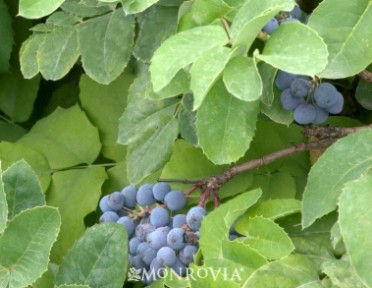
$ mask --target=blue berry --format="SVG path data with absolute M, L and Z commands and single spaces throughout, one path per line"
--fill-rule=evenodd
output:
M 153 209 L 152 210 L 150 216 L 150 223 L 157 228 L 158 227 L 166 226 L 169 224 L 170 220 L 169 213 L 165 208 L 161 207 L 157 207 Z
M 313 122 L 311 123 L 316 124 L 320 124 L 326 121 L 329 115 L 327 111 L 325 109 L 318 107 L 320 106 L 315 105 L 316 112 L 316 116 Z
M 129 252 L 130 254 L 135 255 L 137 250 L 138 245 L 141 243 L 143 243 L 136 237 L 134 237 L 129 240 Z
M 107 202 L 109 195 L 104 195 L 106 196 L 102 197 L 99 203 L 99 207 L 102 212 L 112 211 Z
M 184 214 L 178 214 L 174 216 L 172 220 L 172 227 L 175 228 L 180 228 L 184 225 L 187 224 L 186 219 L 186 215 Z
M 119 217 L 116 212 L 111 211 L 107 211 L 105 212 L 101 215 L 101 216 L 99 220 L 100 223 L 105 222 L 116 222 L 119 218 Z
M 275 85 L 281 90 L 286 90 L 284 89 L 290 88 L 291 83 L 297 78 L 298 78 L 298 75 L 293 74 L 285 72 L 286 71 L 279 70 L 276 77 L 275 81 Z
M 140 241 L 145 241 L 148 234 L 149 234 L 155 230 L 157 228 L 155 227 L 149 223 L 142 223 L 144 224 L 140 224 L 136 227 L 135 232 L 136 238 L 137 236 Z
M 135 226 L 136 226 L 133 220 L 128 216 L 123 216 L 125 217 L 120 217 L 117 221 L 117 223 L 124 225 L 124 227 L 126 228 L 129 238 L 133 234 L 135 230 Z
M 186 216 L 186 220 L 188 225 L 192 230 L 196 231 L 200 229 L 202 220 L 203 218 L 207 213 L 205 209 L 203 207 L 199 206 L 194 206 L 196 207 L 192 207 L 188 212 Z
M 296 108 L 294 111 L 294 118 L 297 123 L 302 124 L 309 124 L 313 122 L 315 120 L 316 116 L 316 110 L 314 106 L 315 105 L 304 103 L 296 107 Z
M 121 192 L 124 198 L 124 206 L 131 209 L 135 208 L 136 204 L 136 200 L 137 188 L 133 186 L 126 186 Z
M 181 228 L 173 228 L 169 233 L 167 236 L 167 242 L 168 246 L 177 251 L 181 249 L 186 245 L 184 235 L 185 237 L 185 231 Z
M 186 198 L 182 192 L 177 190 L 173 190 L 175 191 L 171 191 L 165 196 L 164 201 L 167 206 L 169 210 L 174 211 L 182 209 L 185 206 L 186 202 Z
M 156 230 L 147 235 L 147 242 L 149 246 L 150 247 L 156 250 L 157 250 L 166 245 L 167 241 L 167 235 L 160 230 Z
M 180 260 L 183 264 L 188 265 L 193 261 L 193 257 L 194 255 L 197 251 L 198 250 L 196 246 L 192 245 L 187 245 L 180 251 L 179 256 L 179 258 Z
M 305 97 L 310 94 L 311 87 L 310 83 L 308 79 L 301 78 L 297 78 L 291 83 L 290 88 L 291 94 L 295 97 Z
M 149 247 L 150 248 L 145 249 L 145 251 L 144 251 L 142 259 L 143 261 L 146 265 L 150 265 L 154 258 L 155 259 L 157 255 L 157 253 L 158 251 Z
M 171 189 L 168 183 L 160 182 L 154 185 L 152 189 L 153 190 L 153 194 L 154 198 L 158 201 L 164 201 L 164 198 L 166 195 Z
M 336 100 L 337 99 L 336 103 L 331 106 L 327 108 L 325 108 L 328 112 L 332 114 L 336 114 L 340 113 L 343 109 L 344 101 L 344 99 L 341 93 L 337 93 L 335 96 Z
M 169 247 L 162 247 L 157 253 L 156 260 L 162 265 L 169 266 L 169 267 L 175 264 L 177 260 L 177 257 L 175 251 Z
M 272 18 L 263 28 L 263 31 L 267 33 L 267 34 L 271 34 L 279 27 L 279 23 L 277 19 L 276 18 Z
M 281 103 L 283 108 L 287 110 L 293 110 L 300 104 L 305 102 L 304 98 L 296 97 L 293 96 L 289 88 L 288 88 L 284 90 L 283 90 L 280 96 Z
M 153 185 L 149 184 L 145 184 L 141 186 L 140 186 L 137 192 L 136 199 L 139 205 L 140 204 L 142 206 L 149 206 L 155 203 L 156 201 L 153 195 L 152 189 Z
M 328 83 L 321 83 L 314 91 L 314 98 L 318 106 L 322 108 L 328 108 L 334 105 L 338 101 L 340 93 L 337 90 L 332 84 Z
M 119 192 L 113 192 L 108 196 L 107 203 L 110 208 L 115 211 L 117 211 L 121 209 L 123 207 L 124 203 L 124 196 Z

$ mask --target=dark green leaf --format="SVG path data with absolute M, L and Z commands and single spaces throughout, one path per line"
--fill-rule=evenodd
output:
M 336 209 L 337 201 L 341 193 L 343 185 L 348 181 L 357 179 L 365 170 L 372 166 L 372 147 L 370 144 L 372 141 L 372 130 L 365 130 L 357 132 L 340 139 L 326 150 L 313 166 L 310 171 L 303 197 L 302 212 L 302 226 L 305 228 L 309 226 L 318 218 Z
M 108 84 L 119 76 L 127 65 L 131 54 L 134 38 L 134 18 L 130 16 L 125 16 L 122 9 L 118 9 L 113 12 L 92 19 L 82 24 L 79 30 L 79 37 L 83 67 L 89 77 L 102 84 Z
M 8 168 L 3 174 L 4 189 L 6 194 L 7 201 L 9 209 L 8 214 L 8 219 L 11 220 L 15 215 L 19 213 L 23 210 L 37 206 L 41 206 L 46 204 L 43 192 L 41 188 L 37 177 L 31 167 L 24 160 L 20 160 L 22 161 L 17 162 Z
M 56 285 L 67 284 L 85 284 L 93 288 L 122 288 L 124 283 L 128 266 L 128 240 L 126 231 L 123 226 L 115 223 L 106 223 L 88 228 L 84 235 L 77 241 L 68 253 L 60 267 L 56 279 Z
M 27 130 L 20 126 L 15 123 L 6 122 L 4 121 L 0 121 L 0 141 L 3 141 L 14 142 L 21 138 L 26 132 L 26 131 Z
M 197 112 L 197 118 L 196 123 L 199 142 L 204 152 L 211 161 L 217 164 L 228 164 L 234 162 L 244 155 L 249 146 L 254 134 L 256 123 L 259 102 L 245 102 L 235 98 L 227 91 L 221 79 L 212 88 L 208 94 L 202 105 Z
M 14 71 L 10 74 L 0 74 L 0 109 L 5 113 L 15 122 L 24 122 L 29 119 L 34 107 L 34 102 L 37 96 L 39 85 L 40 77 L 36 77 L 30 80 L 25 80 L 22 76 L 18 71 Z
M 7 285 L 2 287 L 21 288 L 30 285 L 37 279 L 38 279 L 47 268 L 50 250 L 57 237 L 61 223 L 60 216 L 56 208 L 46 206 L 42 206 L 25 210 L 15 216 L 12 221 L 8 223 L 8 225 L 0 239 L 0 265 L 10 271 Z
M 0 40 L 1 38 L 0 47 L 0 73 L 5 72 L 9 70 L 9 61 L 12 49 L 13 43 L 13 34 L 12 21 L 10 16 L 6 5 L 3 0 L 0 0 Z
M 357 100 L 365 109 L 372 110 L 372 87 L 371 83 L 366 81 L 362 79 L 360 79 L 357 87 L 355 92 L 355 96 Z
M 177 28 L 177 8 L 172 7 L 152 6 L 145 14 L 140 14 L 138 18 L 139 24 L 139 30 L 133 52 L 134 56 L 142 61 L 149 62 L 155 51 L 161 44 L 162 42 L 176 32 Z

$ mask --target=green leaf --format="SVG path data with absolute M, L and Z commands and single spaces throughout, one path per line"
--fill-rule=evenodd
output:
M 130 183 L 137 184 L 147 176 L 159 169 L 168 161 L 172 153 L 172 147 L 178 135 L 179 129 L 177 120 L 171 116 L 164 115 L 158 118 L 156 122 L 156 127 L 153 131 L 148 131 L 138 140 L 128 145 L 127 152 L 127 162 L 128 178 Z
M 361 104 L 365 109 L 372 110 L 372 96 L 371 98 L 372 92 L 372 85 L 368 81 L 361 79 L 360 79 L 357 87 L 355 93 L 355 97 L 359 104 Z
M 4 190 L 3 175 L 2 169 L 1 166 L 1 161 L 0 164 L 0 235 L 2 234 L 7 225 L 8 215 L 8 207 L 6 199 L 6 195 Z M 1 275 L 1 270 L 0 271 L 0 279 L 4 279 L 3 278 Z M 0 286 L 0 287 L 4 287 L 2 286 Z
M 65 76 L 73 66 L 79 57 L 80 53 L 77 30 L 73 27 L 69 26 L 65 27 L 56 27 L 51 33 L 47 33 L 38 50 L 37 57 L 38 59 L 39 69 L 41 73 L 46 80 L 57 80 Z
M 10 66 L 9 61 L 11 53 L 14 40 L 13 39 L 13 35 L 12 20 L 10 16 L 6 5 L 3 0 L 0 0 L 0 37 L 1 41 L 0 48 L 0 73 L 8 71 Z
M 100 137 L 102 144 L 102 154 L 107 158 L 116 161 L 121 161 L 125 156 L 126 151 L 125 148 L 117 143 L 118 133 L 119 119 L 126 105 L 128 88 L 133 79 L 133 75 L 129 73 L 124 73 L 108 85 L 102 85 L 92 80 L 85 75 L 81 76 L 79 85 L 80 89 L 80 95 L 81 103 L 83 108 L 94 125 L 99 129 Z M 105 118 L 101 116 L 105 114 Z
M 319 33 L 328 47 L 329 53 L 328 61 L 327 65 L 320 75 L 321 77 L 330 78 L 344 78 L 355 75 L 369 65 L 372 60 L 372 51 L 370 48 L 372 44 L 372 32 L 369 28 L 372 15 L 372 2 L 367 0 L 353 1 L 346 1 L 328 0 L 321 3 L 314 12 L 310 18 L 308 25 Z
M 43 154 L 48 160 L 51 166 L 55 169 L 68 167 L 83 163 L 92 163 L 98 156 L 101 146 L 97 130 L 89 121 L 85 115 L 77 105 L 68 109 L 58 108 L 50 115 L 36 123 L 32 128 L 29 133 L 19 140 L 21 143 L 25 144 Z
M 355 271 L 349 262 L 344 259 L 328 259 L 323 262 L 321 268 L 323 273 L 327 275 L 332 281 L 333 287 L 344 288 L 348 288 L 352 287 L 359 288 L 364 288 L 368 287 L 361 282 L 360 278 L 356 275 Z
M 124 10 L 126 14 L 134 14 L 139 13 L 145 10 L 159 1 L 160 0 L 121 0 L 123 9 Z
M 185 110 L 181 111 L 180 115 L 179 116 L 179 124 L 181 137 L 187 141 L 191 144 L 195 146 L 198 145 L 198 141 L 196 131 L 195 120 L 196 122 L 196 113 L 185 109 Z
M 318 218 L 336 209 L 337 200 L 341 194 L 343 185 L 348 181 L 357 179 L 365 170 L 372 166 L 372 146 L 368 144 L 372 142 L 372 130 L 366 130 L 357 132 L 340 139 L 326 150 L 313 166 L 310 171 L 306 187 L 303 195 L 302 212 L 302 226 L 305 228 L 309 226 Z
M 283 109 L 280 99 L 279 94 L 279 93 L 275 94 L 273 102 L 269 105 L 265 104 L 266 103 L 261 102 L 260 108 L 261 112 L 271 119 L 272 120 L 277 123 L 279 123 L 287 126 L 293 122 L 293 113 L 294 112 Z
M 0 159 L 2 163 L 3 170 L 10 166 L 14 163 L 20 160 L 24 159 L 32 168 L 35 173 L 38 177 L 43 191 L 46 191 L 50 183 L 51 179 L 51 169 L 47 160 L 42 154 L 31 148 L 19 142 L 15 143 L 1 142 L 0 145 Z
M 258 99 L 261 95 L 263 87 L 261 78 L 259 74 L 256 66 L 252 58 L 239 56 L 231 59 L 227 65 L 223 75 L 223 80 L 225 84 L 228 91 L 235 97 L 241 100 L 246 101 L 254 101 Z
M 39 288 L 47 288 L 54 287 L 55 281 L 55 274 L 58 269 L 58 266 L 55 264 L 50 262 L 48 266 L 48 270 L 43 273 L 41 277 L 36 280 L 37 281 L 33 283 L 33 286 Z
M 57 209 L 45 206 L 25 210 L 16 215 L 8 225 L 0 239 L 0 265 L 10 271 L 8 283 L 6 287 L 13 288 L 21 288 L 31 284 L 42 275 L 47 268 L 50 250 L 57 237 L 61 223 L 60 216 Z
M 251 208 L 238 219 L 235 224 L 235 230 L 241 234 L 246 235 L 248 232 L 249 225 L 251 218 L 258 216 L 262 216 L 272 220 L 275 220 L 282 217 L 299 212 L 301 208 L 301 201 L 294 199 L 271 199 L 273 200 L 268 200 L 260 203 Z
M 60 7 L 61 5 L 65 0 L 20 0 L 19 5 L 19 16 L 30 19 L 36 19 L 41 18 L 50 14 Z
M 153 55 L 156 49 L 160 46 L 162 42 L 176 32 L 177 28 L 177 8 L 173 7 L 153 6 L 144 14 L 139 14 L 138 20 L 139 22 L 139 30 L 133 52 L 133 55 L 138 59 L 145 62 L 150 62 L 151 58 Z
M 25 79 L 30 79 L 39 73 L 39 64 L 37 58 L 38 51 L 45 38 L 47 34 L 43 33 L 34 33 L 26 40 L 22 44 L 20 51 L 19 59 L 20 63 L 21 71 Z
M 321 288 L 323 287 L 320 282 L 317 269 L 313 262 L 307 257 L 300 255 L 291 255 L 283 259 L 271 262 L 263 266 L 253 273 L 247 280 L 242 287 L 247 288 L 254 288 L 273 287 L 273 282 L 276 288 Z
M 7 286 L 9 281 L 10 275 L 10 271 L 4 267 L 0 266 L 0 287 L 9 287 Z
M 128 243 L 126 230 L 121 225 L 114 223 L 106 223 L 88 228 L 84 235 L 77 241 L 68 253 L 60 267 L 56 279 L 56 285 L 67 284 L 83 284 L 88 285 L 93 288 L 122 288 L 124 283 L 128 266 Z
M 252 191 L 244 193 L 223 204 L 219 207 L 208 214 L 203 220 L 200 230 L 201 237 L 199 241 L 199 244 L 203 254 L 204 260 L 220 258 L 222 254 L 222 246 L 223 240 L 227 240 L 229 230 L 234 221 L 248 208 L 257 202 L 262 193 L 259 189 L 257 189 Z
M 237 13 L 231 26 L 231 35 L 232 39 L 233 47 L 244 46 L 247 50 L 251 45 L 264 25 L 277 14 L 282 10 L 291 10 L 293 6 L 293 1 L 289 0 L 282 1 L 278 0 L 261 1 L 247 0 L 239 9 Z
M 222 0 L 196 0 L 193 2 L 192 9 L 192 19 L 197 23 L 200 25 L 204 25 L 210 23 L 214 20 L 220 17 L 221 17 L 227 13 L 233 8 L 228 5 Z
M 108 178 L 107 181 L 105 181 L 102 189 L 103 193 L 101 194 L 108 194 L 113 192 L 114 191 L 118 191 L 122 190 L 125 186 L 129 185 L 129 182 L 127 178 L 127 165 L 126 161 L 120 161 L 122 162 L 117 162 L 114 167 L 107 169 Z
M 264 62 L 259 62 L 257 65 L 258 71 L 263 83 L 262 88 L 261 100 L 263 104 L 269 106 L 273 105 L 274 98 L 274 94 L 273 87 L 275 78 L 277 71 L 278 70 L 270 65 L 269 65 Z
M 193 109 L 196 110 L 199 108 L 207 94 L 222 73 L 232 53 L 230 48 L 222 47 L 216 47 L 211 49 L 204 52 L 195 62 L 192 67 L 190 71 L 191 77 L 190 87 L 193 92 L 194 98 Z
M 55 286 L 55 288 L 89 288 L 92 286 L 86 285 L 70 284 L 65 284 L 63 285 Z
M 294 250 L 294 246 L 291 240 L 284 230 L 277 224 L 273 221 L 267 218 L 260 216 L 258 216 L 251 219 L 250 220 L 244 232 L 245 237 L 239 238 L 239 240 L 248 245 L 253 249 L 257 251 L 262 255 L 269 259 L 278 259 L 287 256 Z
M 357 180 L 346 183 L 339 200 L 339 222 L 341 233 L 343 237 L 346 248 L 350 257 L 350 261 L 356 272 L 362 280 L 368 287 L 372 285 L 372 277 L 370 273 L 370 268 L 372 264 L 372 241 L 369 236 L 369 232 L 372 228 L 372 221 L 370 217 L 370 212 L 372 208 L 372 196 L 370 192 L 372 185 L 372 178 L 371 169 Z
M 37 96 L 37 93 L 39 89 L 39 85 L 40 77 L 36 77 L 30 80 L 25 80 L 22 76 L 18 71 L 12 71 L 12 74 L 0 74 L 0 109 L 5 113 L 15 122 L 24 122 L 28 120 L 33 110 L 34 102 Z
M 46 204 L 43 192 L 40 186 L 38 179 L 36 175 L 30 166 L 24 160 L 20 160 L 22 161 L 17 162 L 8 168 L 3 174 L 4 189 L 6 194 L 7 201 L 9 209 L 8 214 L 8 218 L 11 220 L 15 215 L 19 213 L 23 210 L 37 206 L 41 206 Z
M 278 69 L 297 74 L 313 76 L 319 74 L 326 67 L 328 54 L 327 47 L 322 39 L 315 30 L 313 30 L 306 25 L 301 23 L 297 21 L 282 24 L 271 36 L 269 40 L 267 41 L 262 54 L 257 54 L 254 56 Z
M 118 9 L 113 12 L 91 19 L 80 26 L 79 35 L 80 46 L 83 66 L 86 73 L 94 80 L 102 84 L 108 84 L 119 76 L 127 65 L 131 54 L 134 38 L 134 18 L 130 16 L 125 16 L 123 10 Z
M 74 28 L 70 26 L 77 24 L 83 20 L 80 17 L 76 16 L 64 11 L 58 11 L 49 16 L 45 22 L 45 24 L 55 26 L 65 26 L 70 28 Z
M 61 214 L 62 220 L 61 232 L 57 241 L 52 250 L 52 260 L 56 263 L 61 263 L 63 257 L 73 244 L 85 231 L 84 218 L 87 214 L 95 210 L 101 194 L 101 187 L 107 176 L 103 167 L 91 167 L 84 169 L 72 170 L 57 172 L 53 174 L 52 183 L 47 195 L 47 203 L 52 206 L 58 207 Z
M 155 53 L 152 59 L 152 63 L 150 67 L 151 78 L 155 92 L 158 92 L 169 83 L 179 70 L 185 67 L 195 61 L 207 50 L 226 44 L 228 40 L 226 33 L 222 27 L 213 25 L 208 25 L 180 32 L 164 41 L 160 48 Z
M 115 9 L 115 4 L 113 5 L 107 5 L 107 4 L 99 6 L 100 5 L 89 6 L 84 4 L 84 1 L 80 0 L 65 0 L 61 7 L 63 11 L 65 11 L 76 16 L 84 18 L 88 18 L 108 13 Z M 96 2 L 96 4 L 98 3 L 100 2 Z
M 254 134 L 256 123 L 259 102 L 245 102 L 238 99 L 229 94 L 221 79 L 212 87 L 202 105 L 197 112 L 197 118 L 196 123 L 199 142 L 204 152 L 210 160 L 216 164 L 225 164 L 233 162 L 237 160 L 244 155 L 249 146 Z

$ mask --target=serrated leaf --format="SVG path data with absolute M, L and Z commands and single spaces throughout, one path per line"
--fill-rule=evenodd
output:
M 134 18 L 130 16 L 125 16 L 122 9 L 118 9 L 113 12 L 91 19 L 80 26 L 79 33 L 79 37 L 82 61 L 85 72 L 94 80 L 102 84 L 108 84 L 119 76 L 127 65 L 131 54 L 134 38 Z
M 372 142 L 372 130 L 366 130 L 357 132 L 340 139 L 327 149 L 312 167 L 309 174 L 307 184 L 303 195 L 302 212 L 302 226 L 305 228 L 309 226 L 318 218 L 336 209 L 337 200 L 341 193 L 343 185 L 349 181 L 357 179 L 365 170 L 372 166 L 372 146 L 368 144 Z
M 31 148 L 18 142 L 16 143 L 0 142 L 0 160 L 2 161 L 2 165 L 3 169 L 7 168 L 17 161 L 24 159 L 32 168 L 38 177 L 43 191 L 46 191 L 50 183 L 51 179 L 51 169 L 46 158 L 42 154 Z
M 251 218 L 258 216 L 262 216 L 269 219 L 274 220 L 292 214 L 299 212 L 301 209 L 301 201 L 294 199 L 272 199 L 260 203 L 251 208 L 238 219 L 235 224 L 235 230 L 241 234 L 245 234 L 248 233 L 248 226 Z
M 139 13 L 145 10 L 159 1 L 160 0 L 121 0 L 123 9 L 124 10 L 126 14 L 134 14 Z
M 258 110 L 259 102 L 245 102 L 237 99 L 227 92 L 227 91 L 221 79 L 212 87 L 202 105 L 197 112 L 196 126 L 200 144 L 204 152 L 210 160 L 216 164 L 227 164 L 235 161 L 244 155 L 249 146 L 254 134 Z
M 9 70 L 9 61 L 11 53 L 14 40 L 13 39 L 13 30 L 10 16 L 6 5 L 3 0 L 0 0 L 0 39 L 2 39 L 0 43 L 0 73 L 5 72 Z
M 79 85 L 80 89 L 80 95 L 79 95 L 83 109 L 84 109 L 94 125 L 99 129 L 102 146 L 102 154 L 107 158 L 116 161 L 121 161 L 125 156 L 125 148 L 117 143 L 119 119 L 126 105 L 128 88 L 133 80 L 133 75 L 129 73 L 124 73 L 108 85 L 102 85 L 92 80 L 85 75 L 81 76 Z M 105 114 L 105 118 L 101 116 Z
M 77 30 L 72 26 L 64 27 L 60 26 L 55 28 L 52 32 L 46 34 L 46 35 L 38 50 L 37 55 L 40 72 L 46 80 L 57 80 L 65 76 L 73 66 L 79 57 L 80 53 Z
M 50 164 L 54 169 L 63 168 L 76 165 L 82 163 L 91 163 L 95 160 L 99 153 L 101 146 L 97 129 L 91 124 L 86 116 L 78 106 L 74 106 L 68 109 L 58 108 L 50 115 L 36 123 L 29 132 L 24 137 L 19 140 L 21 143 L 25 144 L 43 154 L 48 160 Z
M 219 207 L 208 214 L 203 220 L 200 230 L 201 237 L 199 243 L 205 261 L 222 257 L 222 243 L 224 239 L 227 239 L 229 230 L 234 221 L 248 208 L 257 202 L 262 193 L 259 188 L 252 191 L 244 193 L 223 204 Z
M 63 262 L 60 267 L 56 279 L 56 285 L 67 284 L 82 284 L 88 285 L 93 288 L 122 288 L 124 283 L 128 266 L 128 237 L 126 231 L 123 226 L 115 223 L 104 223 L 106 224 L 96 225 L 87 229 L 85 233 L 74 245 L 65 257 Z
M 190 87 L 193 92 L 194 100 L 193 105 L 193 109 L 196 110 L 199 108 L 207 94 L 211 88 L 215 83 L 218 79 L 225 67 L 232 53 L 230 48 L 223 47 L 217 47 L 206 51 L 196 60 L 192 67 L 190 71 L 191 77 Z
M 0 265 L 11 271 L 8 282 L 6 287 L 13 288 L 21 288 L 32 284 L 36 279 L 40 277 L 47 268 L 50 250 L 57 237 L 61 222 L 60 216 L 56 208 L 45 206 L 25 210 L 16 215 L 8 225 L 0 239 Z
M 372 2 L 367 0 L 353 1 L 348 1 L 326 0 L 314 10 L 308 24 L 313 29 L 317 31 L 327 45 L 329 52 L 328 62 L 325 70 L 320 73 L 320 76 L 326 78 L 344 78 L 355 75 L 369 65 L 372 60 L 372 32 L 369 28 L 372 15 Z
M 318 274 L 317 268 L 311 260 L 305 256 L 299 255 L 291 255 L 283 259 L 271 262 L 255 271 L 242 286 L 244 288 L 255 288 L 272 287 L 274 282 L 276 288 L 322 288 Z
M 8 219 L 11 220 L 15 215 L 19 213 L 23 210 L 37 206 L 41 206 L 46 204 L 43 192 L 40 186 L 39 181 L 36 175 L 28 163 L 22 160 L 17 162 L 8 168 L 3 174 L 4 189 L 6 194 L 7 201 L 9 209 L 8 214 Z
M 269 106 L 273 105 L 274 98 L 274 94 L 273 87 L 275 78 L 277 71 L 278 70 L 270 65 L 269 65 L 264 62 L 259 62 L 257 65 L 258 70 L 263 83 L 262 87 L 261 100 L 263 104 Z
M 368 233 L 372 228 L 372 221 L 370 217 L 372 206 L 372 196 L 370 192 L 372 185 L 372 176 L 371 169 L 357 180 L 346 183 L 338 202 L 339 208 L 339 222 L 340 228 L 351 263 L 357 273 L 362 280 L 368 287 L 372 285 L 372 277 L 370 273 L 370 268 L 372 264 L 372 241 L 368 234 Z
M 328 52 L 327 47 L 322 38 L 318 35 L 316 31 L 303 24 L 298 21 L 288 23 L 284 23 L 274 32 L 266 43 L 262 53 L 254 55 L 259 59 L 269 64 L 278 69 L 297 74 L 313 76 L 319 74 L 325 67 L 327 63 Z
M 37 60 L 37 56 L 39 48 L 43 42 L 46 36 L 46 33 L 34 33 L 26 40 L 22 44 L 20 51 L 19 59 L 20 63 L 21 71 L 25 79 L 30 79 L 39 73 L 39 64 Z
M 191 13 L 193 20 L 200 25 L 204 25 L 210 23 L 214 20 L 224 15 L 229 12 L 232 8 L 226 3 L 222 0 L 197 0 L 193 1 Z
M 60 7 L 65 0 L 20 0 L 19 5 L 19 16 L 30 19 L 36 19 L 41 18 L 50 14 Z
M 2 234 L 7 225 L 8 215 L 8 207 L 6 199 L 6 195 L 4 190 L 3 175 L 1 164 L 1 160 L 0 162 L 0 235 Z M 0 275 L 2 274 L 1 270 L 1 266 L 0 269 Z M 3 279 L 3 276 L 0 276 L 0 279 Z
M 169 83 L 179 70 L 192 63 L 206 51 L 215 47 L 222 46 L 228 42 L 228 39 L 226 33 L 221 26 L 208 25 L 180 32 L 164 41 L 158 50 L 154 54 L 150 68 L 151 78 L 155 92 L 158 92 Z
M 294 250 L 294 246 L 291 240 L 285 231 L 277 224 L 273 221 L 267 218 L 260 216 L 258 216 L 251 219 L 250 220 L 245 230 L 243 235 L 247 237 L 238 238 L 240 239 L 237 241 L 241 241 L 257 251 L 262 255 L 269 259 L 278 259 L 287 256 Z
M 34 102 L 37 96 L 37 93 L 39 89 L 39 85 L 40 77 L 36 77 L 30 80 L 25 80 L 22 76 L 18 71 L 12 71 L 12 74 L 0 74 L 0 109 L 6 114 L 15 122 L 24 122 L 28 120 L 33 110 Z
M 164 116 L 158 118 L 154 124 L 156 125 L 153 130 L 149 130 L 138 140 L 128 145 L 127 152 L 127 161 L 128 179 L 130 183 L 137 184 L 147 176 L 159 169 L 168 161 L 172 151 L 172 147 L 178 135 L 179 129 L 177 120 L 171 116 Z
M 231 59 L 227 65 L 224 71 L 223 78 L 226 88 L 233 96 L 241 100 L 246 101 L 254 101 L 258 99 L 261 95 L 263 87 L 261 78 L 259 74 L 256 66 L 252 58 L 240 56 Z
M 244 3 L 239 9 L 232 23 L 231 28 L 231 35 L 232 39 L 233 47 L 244 46 L 247 50 L 251 45 L 264 25 L 272 18 L 282 10 L 290 10 L 293 6 L 293 1 L 289 0 L 282 1 L 278 0 L 262 1 L 249 0 Z
M 87 214 L 95 210 L 101 194 L 101 187 L 107 176 L 103 167 L 90 167 L 85 169 L 72 170 L 57 172 L 53 174 L 52 183 L 47 195 L 47 203 L 52 206 L 58 207 L 61 214 L 62 220 L 61 232 L 57 241 L 52 250 L 52 260 L 56 263 L 61 263 L 63 257 L 73 244 L 85 231 L 84 218 Z
M 162 42 L 176 32 L 177 28 L 177 8 L 171 7 L 153 6 L 144 14 L 140 14 L 138 18 L 139 24 L 139 30 L 133 52 L 134 56 L 142 61 L 149 62 L 155 51 L 161 44 Z
M 344 288 L 351 288 L 349 287 L 358 288 L 364 288 L 368 287 L 363 284 L 360 279 L 356 274 L 355 271 L 351 265 L 350 262 L 344 259 L 328 259 L 323 262 L 321 267 L 322 273 L 326 274 L 330 279 L 332 281 L 333 287 Z

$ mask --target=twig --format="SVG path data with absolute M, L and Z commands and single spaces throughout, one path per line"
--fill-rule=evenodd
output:
M 225 18 L 223 17 L 220 18 L 223 24 L 227 35 L 229 40 L 231 40 L 231 32 L 229 24 Z
M 369 72 L 368 70 L 364 70 L 362 71 L 357 75 L 361 78 L 366 81 L 370 83 L 372 83 L 372 72 Z
M 312 137 L 311 136 L 315 137 L 319 139 L 334 138 L 340 138 L 353 133 L 363 130 L 370 129 L 372 128 L 372 124 L 370 125 L 350 128 L 344 127 L 329 126 L 311 127 L 306 128 L 303 130 L 303 134 L 308 137 Z

